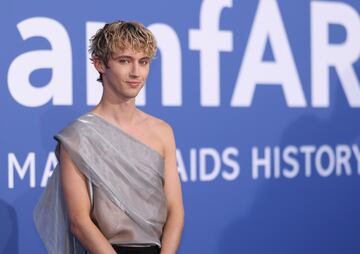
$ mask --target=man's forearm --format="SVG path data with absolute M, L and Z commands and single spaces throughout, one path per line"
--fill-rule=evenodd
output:
M 87 221 L 85 222 L 75 223 L 71 223 L 71 230 L 74 235 L 89 252 L 93 254 L 116 254 L 115 250 L 111 246 L 111 245 L 108 241 L 92 221 Z
M 164 227 L 162 238 L 162 243 L 161 254 L 175 254 L 178 248 L 180 241 L 184 223 L 184 212 L 182 211 L 177 211 L 175 212 L 169 213 L 166 223 Z

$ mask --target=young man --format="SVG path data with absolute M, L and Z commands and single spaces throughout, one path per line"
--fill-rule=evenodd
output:
M 151 61 L 156 52 L 156 42 L 151 32 L 140 23 L 118 21 L 106 25 L 95 34 L 91 41 L 90 51 L 94 65 L 100 75 L 99 80 L 103 87 L 103 94 L 100 103 L 89 113 L 82 116 L 54 137 L 58 140 L 57 154 L 59 159 L 59 166 L 54 172 L 45 192 L 35 211 L 34 218 L 41 237 L 50 253 L 81 253 L 85 250 L 93 254 L 130 253 L 176 253 L 180 241 L 184 219 L 181 189 L 176 162 L 176 148 L 172 128 L 165 122 L 141 111 L 135 105 L 135 98 L 143 87 L 149 72 Z M 57 212 L 50 217 L 47 213 L 50 206 Z

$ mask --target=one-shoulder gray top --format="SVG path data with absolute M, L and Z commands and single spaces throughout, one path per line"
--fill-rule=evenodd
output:
M 89 113 L 80 117 L 56 135 L 55 139 L 59 142 L 56 151 L 58 157 L 59 143 L 65 148 L 76 165 L 87 178 L 92 187 L 91 198 L 93 204 L 92 217 L 104 235 L 111 243 L 130 244 L 155 244 L 160 246 L 163 227 L 167 216 L 167 204 L 163 186 L 163 159 L 161 155 L 150 147 L 131 136 L 94 113 Z M 81 245 L 72 235 L 69 229 L 68 219 L 62 193 L 58 165 L 55 170 L 34 212 L 34 221 L 40 235 L 49 253 L 83 253 L 84 249 Z M 56 212 L 49 213 L 49 209 Z

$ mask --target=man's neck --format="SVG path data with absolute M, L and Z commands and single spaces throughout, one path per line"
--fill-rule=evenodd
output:
M 136 108 L 135 101 L 134 99 L 130 99 L 126 101 L 122 101 L 120 102 L 114 103 L 107 101 L 102 98 L 102 99 L 98 105 L 93 109 L 93 112 L 98 114 L 102 116 L 106 119 L 112 122 L 125 127 L 131 125 L 135 123 L 139 114 L 139 110 Z

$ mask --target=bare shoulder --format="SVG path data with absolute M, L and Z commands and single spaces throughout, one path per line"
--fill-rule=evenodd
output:
M 168 123 L 164 120 L 148 114 L 146 114 L 146 125 L 155 132 L 160 135 L 171 135 L 173 134 L 173 130 L 170 124 Z
M 149 131 L 157 138 L 162 141 L 163 144 L 165 144 L 173 142 L 174 138 L 173 129 L 170 124 L 165 121 L 164 120 L 146 113 L 144 113 L 144 124 Z

